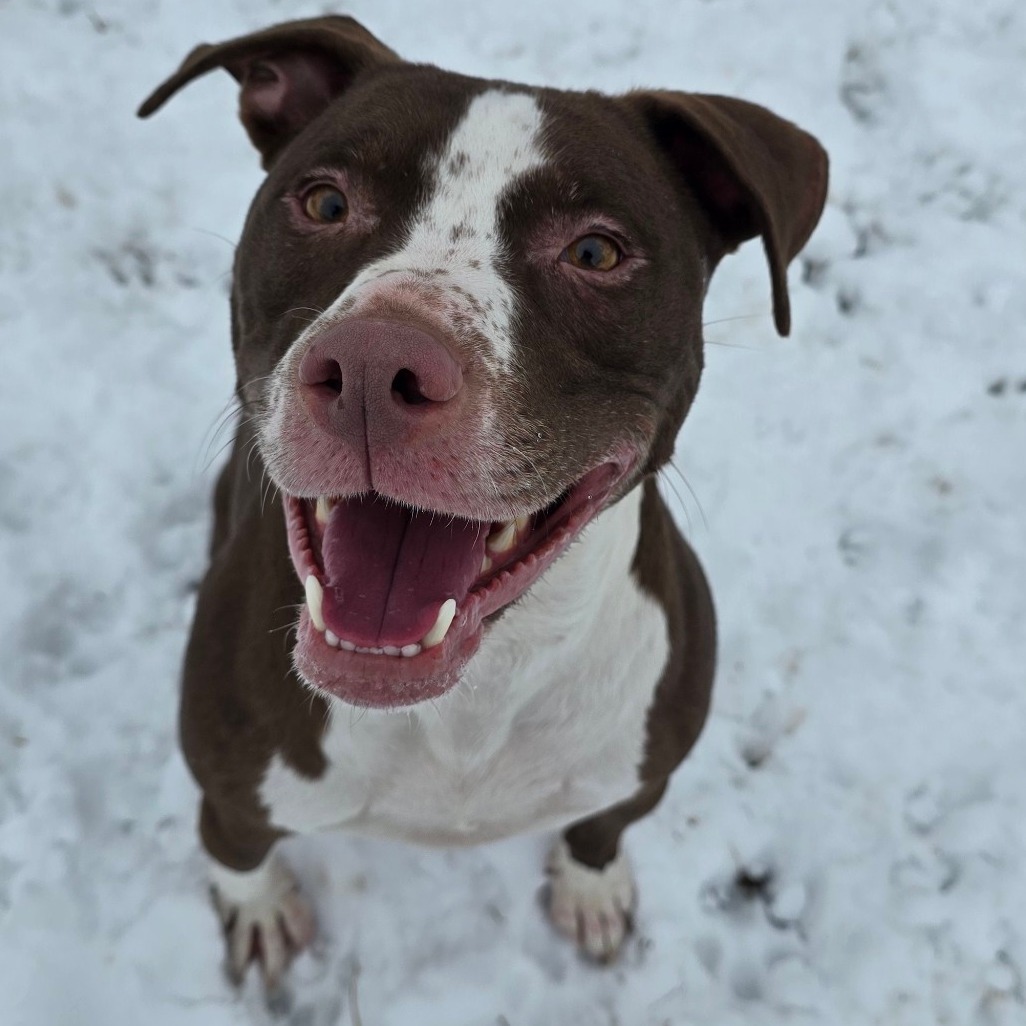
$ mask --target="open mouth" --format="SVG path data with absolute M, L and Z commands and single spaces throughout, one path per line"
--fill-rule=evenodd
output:
M 306 593 L 294 655 L 297 670 L 312 684 L 354 705 L 397 708 L 439 696 L 457 683 L 460 671 L 480 644 L 484 621 L 524 594 L 600 510 L 626 472 L 619 463 L 605 463 L 591 471 L 547 507 L 507 522 L 479 521 L 409 507 L 374 493 L 348 497 L 321 496 L 315 499 L 284 496 L 290 554 Z

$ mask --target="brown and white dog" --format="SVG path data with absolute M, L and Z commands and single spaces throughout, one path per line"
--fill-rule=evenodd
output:
M 620 834 L 659 802 L 671 773 L 695 743 L 707 714 L 715 657 L 714 611 L 702 570 L 659 497 L 653 475 L 667 461 L 698 386 L 703 363 L 702 302 L 717 261 L 745 240 L 760 234 L 768 257 L 777 329 L 789 331 L 786 267 L 815 227 L 826 196 L 827 156 L 811 136 L 759 106 L 719 96 L 643 91 L 613 98 L 475 79 L 403 61 L 349 17 L 325 17 L 285 24 L 194 52 L 139 110 L 146 117 L 196 76 L 224 67 L 241 83 L 241 119 L 268 173 L 250 208 L 235 260 L 232 312 L 240 419 L 233 453 L 216 486 L 214 539 L 185 662 L 181 723 L 183 750 L 204 795 L 199 823 L 235 975 L 256 959 L 270 985 L 313 933 L 313 916 L 273 846 L 284 834 L 333 828 L 433 845 L 471 845 L 526 831 L 563 829 L 551 856 L 551 916 L 591 957 L 610 958 L 622 944 L 636 895 Z M 284 498 L 284 508 L 262 502 L 262 468 Z M 296 620 L 294 643 L 275 630 Z

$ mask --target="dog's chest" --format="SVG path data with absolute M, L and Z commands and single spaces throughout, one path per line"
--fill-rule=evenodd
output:
M 337 828 L 417 842 L 447 845 L 477 843 L 520 832 L 559 826 L 623 800 L 637 789 L 646 736 L 646 717 L 669 650 L 664 610 L 641 591 L 628 570 L 637 535 L 638 503 L 631 495 L 592 524 L 589 534 L 493 627 L 460 685 L 438 702 L 386 714 L 335 704 L 322 744 L 330 765 L 320 779 L 303 778 L 275 755 L 265 775 L 260 792 L 273 824 L 294 831 Z

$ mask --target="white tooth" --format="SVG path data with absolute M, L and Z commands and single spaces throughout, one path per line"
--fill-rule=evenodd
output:
M 327 497 L 321 494 L 316 501 L 315 516 L 319 524 L 324 525 L 327 523 L 330 513 L 330 505 Z
M 384 654 L 389 656 L 396 657 L 400 656 L 402 650 L 398 647 L 392 646 L 385 646 L 382 650 Z
M 312 622 L 315 628 L 321 632 L 325 631 L 325 624 L 322 613 L 323 597 L 323 588 L 315 575 L 311 574 L 306 578 L 305 585 L 306 600 Z
M 491 558 L 486 555 L 483 560 L 480 572 L 482 575 L 488 572 L 492 569 L 493 563 Z
M 351 652 L 356 650 L 355 644 L 351 642 L 344 639 L 339 639 L 339 646 L 343 649 Z
M 530 516 L 518 516 L 514 521 L 517 535 L 519 536 L 525 533 L 530 524 L 531 518 Z
M 508 551 L 513 547 L 516 537 L 516 525 L 514 521 L 509 521 L 503 526 L 501 530 L 490 535 L 487 540 L 487 547 L 488 551 L 494 554 L 502 554 Z
M 331 630 L 325 630 L 325 639 L 328 645 L 332 647 L 339 647 L 340 639 Z
M 403 657 L 412 657 L 421 653 L 421 644 L 410 644 L 402 647 L 400 651 Z
M 443 641 L 455 617 L 457 607 L 454 599 L 450 598 L 443 603 L 437 616 L 435 624 L 421 642 L 423 649 L 429 649 L 438 645 Z

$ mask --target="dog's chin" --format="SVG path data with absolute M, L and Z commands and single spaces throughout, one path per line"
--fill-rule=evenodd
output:
M 316 499 L 284 496 L 289 545 L 294 567 L 306 590 L 307 602 L 300 615 L 293 658 L 298 673 L 310 686 L 357 707 L 398 708 L 438 698 L 455 687 L 494 619 L 530 589 L 610 500 L 628 476 L 632 465 L 615 459 L 591 469 L 547 506 L 508 522 L 476 521 L 400 505 L 398 500 L 376 494 Z
M 411 657 L 398 657 L 350 651 L 329 645 L 323 632 L 316 629 L 307 608 L 301 613 L 293 655 L 296 670 L 308 685 L 354 706 L 388 709 L 408 706 L 438 698 L 458 684 L 464 668 L 479 646 L 484 628 L 480 622 L 473 628 L 469 623 L 461 630 L 455 623 L 441 644 Z

